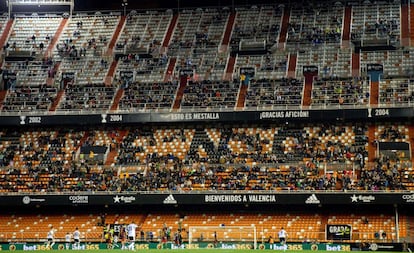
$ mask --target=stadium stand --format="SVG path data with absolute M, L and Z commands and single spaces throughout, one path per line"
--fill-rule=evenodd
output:
M 413 92 L 411 83 L 413 51 L 405 41 L 400 41 L 408 38 L 400 21 L 402 5 L 398 2 L 373 4 L 355 3 L 345 6 L 337 2 L 333 4 L 245 6 L 230 8 L 205 7 L 176 10 L 131 11 L 126 17 L 116 12 L 77 13 L 69 17 L 53 14 L 18 15 L 9 20 L 6 15 L 0 16 L 0 31 L 4 40 L 0 104 L 1 116 L 18 116 L 16 128 L 2 124 L 0 131 L 0 194 L 4 196 L 60 195 L 86 193 L 101 194 L 142 193 L 215 193 L 220 192 L 249 193 L 348 193 L 373 194 L 406 192 L 409 199 L 414 189 L 414 173 L 412 168 L 414 136 L 411 116 L 388 119 L 391 109 L 411 108 Z M 170 211 L 138 207 L 134 213 L 105 206 L 106 221 L 99 212 L 39 210 L 39 214 L 28 214 L 24 210 L 13 213 L 0 212 L 0 242 L 43 241 L 51 226 L 57 228 L 56 237 L 62 242 L 66 232 L 79 227 L 85 240 L 93 242 L 104 242 L 103 231 L 106 224 L 127 224 L 133 221 L 139 223 L 143 240 L 159 242 L 167 231 L 185 230 L 184 239 L 188 239 L 188 229 L 192 226 L 257 226 L 262 243 L 270 236 L 276 238 L 279 227 L 285 227 L 292 240 L 303 242 L 327 241 L 325 231 L 327 224 L 352 224 L 353 242 L 394 242 L 401 239 L 411 240 L 409 227 L 413 220 L 410 207 L 397 220 L 394 210 L 358 210 L 346 212 L 326 209 L 316 199 L 314 209 L 297 211 L 253 210 L 246 206 L 237 211 L 198 210 L 199 206 L 185 212 L 173 204 Z M 326 115 L 332 109 L 344 110 L 340 116 L 330 121 L 321 116 L 313 122 L 282 120 L 255 122 L 248 118 L 206 122 L 200 120 L 164 123 L 175 116 L 194 117 L 192 113 L 229 112 L 257 112 L 265 110 L 283 115 L 286 110 L 320 110 L 317 114 Z M 35 114 L 62 117 L 69 115 L 98 115 L 101 125 L 73 122 L 43 126 L 40 117 L 35 128 L 25 118 Z M 139 113 L 145 115 L 129 124 L 111 122 L 110 112 L 117 113 L 117 119 Z M 350 108 L 364 109 L 366 121 L 357 118 L 349 121 L 342 119 Z M 245 240 L 236 231 L 224 230 L 217 235 L 224 241 Z M 213 235 L 195 232 L 197 240 L 214 241 Z M 155 117 L 168 118 L 162 123 L 150 123 Z M 381 65 L 382 71 L 374 71 L 368 66 Z M 394 150 L 397 144 L 405 149 Z M 306 74 L 308 68 L 316 71 Z
M 143 225 L 138 229 L 144 233 L 136 237 L 140 241 L 159 241 L 167 231 L 172 235 L 180 228 L 184 233 L 184 240 L 188 240 L 188 232 L 191 227 L 200 226 L 223 226 L 222 230 L 217 228 L 219 240 L 237 241 L 241 238 L 248 241 L 249 235 L 241 237 L 240 232 L 225 229 L 226 226 L 243 226 L 248 227 L 254 225 L 259 229 L 260 241 L 267 240 L 270 235 L 277 239 L 277 233 L 280 227 L 285 227 L 292 240 L 311 242 L 315 240 L 323 241 L 325 236 L 323 231 L 325 226 L 329 224 L 353 224 L 356 240 L 392 241 L 396 238 L 394 216 L 387 214 L 378 214 L 374 215 L 338 214 L 334 215 L 324 212 L 312 214 L 294 211 L 283 214 L 278 212 L 238 213 L 240 212 L 222 213 L 209 211 L 203 212 L 190 211 L 185 213 L 163 212 L 154 212 L 131 214 L 116 213 L 105 216 L 105 221 L 109 224 L 128 224 L 133 221 Z M 51 226 L 57 228 L 57 239 L 63 242 L 66 231 L 73 231 L 77 226 L 80 230 L 83 238 L 89 241 L 103 241 L 102 234 L 100 230 L 101 214 L 68 214 L 49 216 L 43 214 L 35 215 L 5 215 L 0 217 L 2 228 L 0 235 L 1 239 L 8 238 L 13 241 L 28 240 L 44 240 L 43 236 Z M 192 234 L 196 241 L 202 240 L 213 241 L 212 231 L 209 233 L 201 230 Z M 400 236 L 405 237 L 407 217 L 403 216 L 401 222 L 402 232 Z M 18 232 L 11 233 L 7 227 L 15 227 Z M 387 238 L 380 238 L 376 237 L 378 233 L 381 235 L 384 231 Z

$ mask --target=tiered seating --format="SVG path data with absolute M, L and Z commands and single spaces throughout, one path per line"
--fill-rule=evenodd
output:
M 386 79 L 380 81 L 380 87 L 379 100 L 381 105 L 406 105 L 412 103 L 414 100 L 414 91 L 413 86 L 414 84 L 412 80 L 404 78 L 398 78 L 394 79 Z
M 0 225 L 1 223 L 0 236 L 0 240 L 21 241 L 46 241 L 46 235 L 52 226 L 56 231 L 55 236 L 57 241 L 64 242 L 66 233 L 73 233 L 77 226 L 81 233 L 82 240 L 87 241 L 101 241 L 102 235 L 102 228 L 97 226 L 98 218 L 96 215 L 79 214 L 71 215 L 66 214 L 62 215 L 54 215 L 56 214 L 46 215 L 42 214 L 36 215 L 19 214 L 17 215 L 4 215 L 0 217 Z
M 273 138 L 274 134 L 276 130 L 273 128 L 233 128 L 232 133 L 229 139 L 228 144 L 228 148 L 232 153 L 241 154 L 272 154 Z M 242 163 L 246 162 L 249 163 L 253 162 L 253 158 L 246 158 L 240 157 L 241 159 L 235 162 Z M 209 134 L 214 136 L 210 130 Z
M 19 145 L 20 141 L 19 137 L 20 137 L 19 133 L 4 129 L 0 131 L 0 146 L 1 150 L 0 155 L 1 153 L 0 166 L 3 167 L 8 166 L 13 159 L 15 155 L 16 150 L 16 146 Z
M 154 238 L 159 238 L 164 225 L 174 233 L 180 228 L 188 233 L 181 233 L 186 241 L 190 228 L 193 235 L 192 241 L 198 241 L 201 237 L 205 241 L 214 241 L 213 231 L 199 228 L 203 226 L 223 226 L 215 231 L 219 241 L 233 240 L 237 241 L 252 240 L 252 234 L 245 231 L 242 232 L 230 226 L 239 226 L 248 227 L 254 225 L 261 228 L 258 232 L 258 240 L 266 241 L 269 236 L 277 238 L 277 233 L 282 226 L 288 233 L 290 240 L 309 241 L 326 241 L 324 230 L 327 224 L 348 224 L 352 226 L 352 241 L 357 242 L 369 240 L 380 240 L 374 236 L 376 232 L 387 234 L 387 238 L 381 241 L 391 241 L 396 239 L 396 229 L 395 218 L 391 215 L 387 214 L 367 215 L 331 215 L 327 217 L 320 214 L 301 213 L 293 212 L 294 213 L 261 212 L 254 214 L 249 212 L 239 213 L 215 213 L 209 212 L 205 213 L 189 213 L 185 214 L 157 213 L 148 214 L 142 225 L 141 229 L 146 232 L 150 231 L 154 233 Z M 401 227 L 407 222 L 405 217 L 399 220 L 400 238 L 406 235 L 406 228 Z
M 220 81 L 218 82 L 210 81 L 206 81 L 196 82 L 190 81 L 185 88 L 183 97 L 181 105 L 181 108 L 185 109 L 192 108 L 190 109 L 201 108 L 212 108 L 229 109 L 233 109 L 235 105 L 238 93 L 239 87 L 239 82 L 230 82 Z
M 118 66 L 117 70 L 118 72 L 117 79 L 121 81 L 125 86 L 127 81 L 122 77 L 125 72 L 133 73 L 132 78 L 128 79 L 128 83 L 133 82 L 158 82 L 161 80 L 163 80 L 167 65 L 168 59 L 165 55 L 161 57 L 153 57 L 145 58 L 139 57 L 135 58 L 135 55 L 130 55 L 123 58 L 118 62 Z
M 379 125 L 376 130 L 375 133 L 375 139 L 380 142 L 383 141 L 404 142 L 409 142 L 409 130 L 406 125 L 392 124 L 388 124 L 384 125 Z
M 116 46 L 116 51 L 120 53 L 127 53 L 141 52 L 154 53 L 156 56 L 159 51 L 159 47 L 164 37 L 172 17 L 172 12 L 148 11 L 144 13 L 137 13 L 129 15 L 125 26 L 120 36 L 119 41 Z
M 378 149 L 374 162 L 362 169 L 360 178 L 357 183 L 357 190 L 380 190 L 391 189 L 389 190 L 411 189 L 412 185 L 412 179 L 410 178 L 411 170 L 411 154 L 408 146 L 407 150 L 383 150 L 378 148 L 381 142 L 400 142 L 410 144 L 409 137 L 409 130 L 407 126 L 403 124 L 381 124 L 376 127 L 373 138 L 375 138 L 372 144 Z
M 77 160 L 77 151 L 86 136 L 90 135 L 89 139 L 93 145 L 104 145 L 109 146 L 112 140 L 110 137 L 112 133 L 97 131 L 93 135 L 82 131 L 76 131 L 72 129 L 60 129 L 56 131 L 47 130 L 41 131 L 23 131 L 19 132 L 7 131 L 3 131 L 0 140 L 3 147 L 2 158 L 3 165 L 11 165 L 10 170 L 5 169 L 1 171 L 0 188 L 0 192 L 7 192 L 12 191 L 19 192 L 42 191 L 57 191 L 80 190 L 84 187 L 98 187 L 99 183 L 94 183 L 102 179 L 96 175 L 109 172 L 99 167 L 87 169 L 82 166 L 74 166 Z M 88 181 L 90 184 L 81 185 Z
M 109 110 L 113 100 L 116 91 L 116 87 L 112 86 L 106 86 L 102 82 L 101 84 L 86 84 L 81 86 L 79 85 L 69 85 L 65 90 L 65 95 L 60 102 L 59 108 L 56 110 L 68 110 L 72 111 L 87 110 L 91 111 L 92 110 Z
M 42 54 L 46 50 L 54 35 L 62 19 L 63 18 L 54 14 L 42 15 L 33 14 L 30 16 L 18 16 L 15 18 L 14 25 L 9 38 L 8 45 L 8 50 L 20 52 L 27 52 L 31 55 L 38 54 Z
M 361 65 L 365 73 L 366 69 L 366 65 L 371 63 L 383 65 L 384 71 L 384 76 L 387 78 L 406 76 L 412 75 L 413 71 L 411 67 L 414 62 L 414 56 L 412 51 L 394 50 L 396 51 L 379 51 L 363 52 L 361 55 Z
M 166 69 L 168 60 L 165 54 L 161 54 L 160 50 L 160 46 L 167 30 L 170 21 L 172 17 L 172 12 L 167 12 L 148 11 L 145 13 L 138 13 L 135 15 L 129 15 L 127 21 L 116 46 L 116 52 L 128 55 L 125 59 L 121 60 L 117 69 L 119 77 L 122 71 L 136 71 L 135 79 L 132 81 L 151 82 L 157 82 L 163 79 Z M 135 54 L 140 54 L 144 55 L 148 54 L 150 58 L 139 59 L 135 57 Z
M 381 43 L 388 43 L 399 45 L 400 37 L 400 3 L 389 3 L 381 4 L 379 3 L 375 5 L 368 4 L 352 8 L 352 17 L 351 38 L 354 40 L 359 40 L 369 42 L 381 41 Z
M 108 68 L 111 63 L 111 60 L 105 60 L 108 58 L 104 58 L 91 56 L 92 57 L 86 57 L 75 59 L 63 58 L 60 67 L 60 73 L 58 74 L 65 73 L 75 73 L 74 85 L 85 85 L 100 84 L 104 83 L 106 75 L 108 71 Z
M 276 108 L 279 107 L 284 108 L 287 106 L 301 106 L 302 96 L 303 84 L 301 80 L 293 79 L 283 79 L 275 80 L 261 79 L 259 80 L 251 80 L 247 93 L 245 105 L 247 108 L 252 107 L 257 107 L 261 108 L 266 107 L 272 107 Z
M 75 83 L 81 85 L 103 83 L 112 61 L 112 59 L 103 57 L 107 50 L 109 42 L 114 32 L 120 17 L 113 15 L 104 15 L 97 13 L 94 15 L 85 15 L 79 14 L 71 18 L 62 34 L 55 50 L 55 58 L 63 60 L 60 66 L 61 72 L 71 72 L 76 74 Z
M 322 152 L 327 152 L 325 157 L 319 157 L 323 159 L 321 160 L 330 161 L 344 162 L 355 161 L 365 158 L 363 156 L 357 157 L 360 155 L 365 155 L 366 145 L 368 141 L 365 136 L 367 130 L 361 126 L 353 126 L 331 127 L 323 125 L 321 126 L 309 127 L 305 127 L 306 136 L 304 140 L 305 144 L 306 153 L 305 157 L 311 159 L 319 159 L 317 153 L 323 150 Z
M 343 215 L 341 214 L 337 215 L 331 215 L 328 219 L 327 224 L 348 224 L 352 226 L 352 237 L 357 241 L 378 240 L 378 241 L 382 238 L 374 236 L 377 232 L 380 237 L 383 231 L 387 234 L 386 239 L 382 239 L 384 241 L 396 240 L 396 230 L 395 217 L 391 215 L 378 214 L 376 215 L 365 215 L 361 216 L 352 214 L 353 215 Z M 402 225 L 406 223 L 402 218 L 400 226 L 400 237 L 404 237 L 406 234 L 406 228 Z
M 45 85 L 38 85 L 40 86 L 24 87 L 18 87 L 14 89 L 9 91 L 5 101 L 4 102 L 2 107 L 2 111 L 25 112 L 30 112 L 34 110 L 39 111 L 46 111 L 54 100 L 57 94 L 57 89 L 54 87 L 49 87 Z
M 319 75 L 323 77 L 343 77 L 349 78 L 351 71 L 351 49 L 343 48 L 333 45 L 325 45 L 322 47 L 313 47 L 308 50 L 300 50 L 297 57 L 296 76 L 299 77 L 303 76 L 303 66 L 309 66 L 307 65 L 317 66 L 318 68 Z
M 263 6 L 261 7 L 253 6 L 250 8 L 236 8 L 236 16 L 235 25 L 231 39 L 231 43 L 234 47 L 238 42 L 242 40 L 246 42 L 261 42 L 266 41 L 267 45 L 270 47 L 276 43 L 280 30 L 280 26 L 282 14 L 283 9 L 277 7 L 271 6 Z
M 139 225 L 137 240 L 150 241 L 149 235 L 150 231 L 155 241 L 161 239 L 162 231 L 166 228 L 170 230 L 172 235 L 179 229 L 183 231 L 182 235 L 184 240 L 188 240 L 188 235 L 190 228 L 193 235 L 192 241 L 198 241 L 201 237 L 205 241 L 210 242 L 214 240 L 213 231 L 200 228 L 200 226 L 211 226 L 222 227 L 216 231 L 218 241 L 253 241 L 253 231 L 238 231 L 231 226 L 245 227 L 256 226 L 258 241 L 266 241 L 269 236 L 277 239 L 277 233 L 282 226 L 287 232 L 291 241 L 325 241 L 325 232 L 326 224 L 348 224 L 352 226 L 352 241 L 356 242 L 367 241 L 395 241 L 397 234 L 395 217 L 391 214 L 384 213 L 378 214 L 335 214 L 327 215 L 319 213 L 301 212 L 296 211 L 288 212 L 256 212 L 250 211 L 236 212 L 212 212 L 188 211 L 177 213 L 170 212 L 126 213 L 121 214 L 110 212 L 105 215 L 105 223 L 112 224 L 129 224 L 133 222 Z M 57 230 L 56 235 L 57 241 L 63 242 L 66 232 L 72 233 L 77 226 L 81 233 L 81 241 L 102 241 L 103 228 L 99 225 L 102 221 L 102 215 L 94 214 L 55 214 L 51 213 L 34 215 L 25 214 L 5 215 L 0 216 L 0 239 L 5 240 L 19 241 L 44 240 L 52 225 Z M 407 235 L 407 216 L 401 215 L 398 226 L 400 239 Z M 380 234 L 386 233 L 386 239 L 379 239 L 375 237 L 376 232 Z
M 16 80 L 12 81 L 13 80 L 8 81 L 5 85 L 9 90 L 8 94 L 2 108 L 3 111 L 28 111 L 37 110 L 41 111 L 47 110 L 57 95 L 57 87 L 46 85 L 46 80 L 49 75 L 50 77 L 53 66 L 53 62 L 49 60 L 44 60 L 42 61 L 28 61 L 6 62 L 3 68 L 6 72 L 12 73 L 16 73 Z
M 0 144 L 5 150 L 1 152 L 3 165 L 12 165 L 11 170 L 2 170 L 1 183 L 1 191 L 60 191 L 93 189 L 100 191 L 108 189 L 127 189 L 134 187 L 151 173 L 157 174 L 164 173 L 158 177 L 150 177 L 154 179 L 168 178 L 168 171 L 158 171 L 159 166 L 165 168 L 181 166 L 182 172 L 180 179 L 171 174 L 172 181 L 150 181 L 136 189 L 220 189 L 229 190 L 244 189 L 289 190 L 304 189 L 322 190 L 361 189 L 411 189 L 413 181 L 413 173 L 404 162 L 409 158 L 409 154 L 402 158 L 400 164 L 383 156 L 377 158 L 377 163 L 366 167 L 368 138 L 366 129 L 362 126 L 339 125 L 330 126 L 322 125 L 283 127 L 277 126 L 257 127 L 185 128 L 148 128 L 143 131 L 111 129 L 77 133 L 73 129 L 49 131 L 3 131 L 0 138 Z M 77 160 L 77 149 L 83 144 L 109 146 L 117 153 L 115 164 L 131 166 L 118 171 L 105 167 L 91 167 L 90 172 L 80 165 L 69 174 L 69 169 Z M 379 125 L 373 138 L 379 141 L 408 142 L 408 126 L 398 125 Z M 323 162 L 331 170 L 328 184 L 322 186 L 316 183 L 321 175 L 314 165 Z M 349 165 L 361 167 L 361 180 L 344 182 L 343 177 L 348 177 Z M 114 135 L 119 131 L 128 133 L 120 144 L 116 144 Z M 131 173 L 130 182 L 126 184 L 119 184 L 123 172 Z M 109 174 L 114 180 L 103 184 L 99 175 L 94 173 Z M 371 179 L 379 172 L 382 179 L 378 184 Z M 335 183 L 341 177 L 342 184 Z M 133 166 L 144 164 L 142 168 Z M 296 184 L 298 179 L 302 180 L 300 184 Z M 82 179 L 75 179 L 83 174 Z M 88 180 L 88 185 L 82 180 Z M 56 173 L 63 175 L 56 177 Z
M 323 227 L 321 220 L 322 219 L 319 215 L 303 214 L 259 213 L 255 214 L 249 212 L 243 213 L 217 213 L 208 212 L 206 213 L 189 213 L 185 215 L 159 213 L 149 214 L 142 224 L 142 231 L 153 231 L 155 238 L 159 237 L 163 227 L 165 225 L 173 232 L 177 231 L 180 226 L 182 230 L 188 232 L 183 234 L 185 241 L 191 228 L 193 236 L 192 240 L 197 242 L 201 238 L 206 241 L 214 241 L 213 230 L 204 230 L 199 226 L 214 226 L 218 227 L 222 226 L 222 228 L 216 230 L 218 241 L 249 241 L 253 240 L 253 230 L 249 231 L 245 229 L 241 231 L 233 226 L 251 227 L 253 225 L 261 228 L 257 236 L 259 240 L 266 240 L 270 235 L 277 239 L 277 233 L 283 226 L 288 233 L 291 240 L 302 240 L 306 238 L 315 238 L 320 232 Z
M 299 43 L 304 43 L 318 45 L 328 43 L 333 43 L 337 44 L 340 42 L 342 31 L 342 20 L 344 9 L 343 5 L 327 5 L 322 3 L 318 3 L 317 6 L 293 6 L 290 12 L 290 16 L 287 40 L 287 46 L 295 46 Z
M 243 67 L 251 67 L 255 69 L 255 79 L 280 79 L 285 77 L 287 70 L 288 56 L 283 52 L 277 52 L 273 53 L 269 53 L 266 55 L 248 56 L 238 55 L 237 58 L 236 65 L 235 69 L 237 70 Z
M 119 110 L 127 110 L 133 108 L 141 110 L 148 109 L 170 109 L 174 101 L 175 96 L 178 85 L 176 82 L 169 82 L 167 83 L 132 83 L 127 86 L 124 91 L 124 95 L 120 101 L 119 106 Z
M 117 164 L 127 165 L 144 164 L 149 156 L 156 154 L 160 156 L 171 156 L 171 158 L 178 158 L 179 160 L 183 160 L 188 151 L 194 135 L 194 129 L 153 129 L 147 130 L 135 129 L 129 131 L 128 135 L 124 139 L 121 145 L 117 159 Z
M 318 79 L 313 82 L 312 97 L 312 106 L 321 106 L 325 107 L 336 106 L 361 106 L 369 104 L 369 87 L 368 80 L 364 79 L 331 79 Z
M 210 79 L 220 80 L 222 78 L 227 59 L 227 55 L 218 53 L 218 49 L 223 35 L 228 17 L 228 12 L 216 9 L 199 9 L 195 10 L 185 10 L 180 13 L 177 23 L 177 28 L 175 29 L 169 49 L 168 54 L 179 59 L 176 68 L 177 71 L 181 69 L 194 69 L 197 74 L 199 80 Z

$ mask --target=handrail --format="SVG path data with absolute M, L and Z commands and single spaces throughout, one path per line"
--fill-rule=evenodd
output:
M 127 110 L 120 109 L 116 111 L 111 111 L 110 109 L 100 110 L 82 110 L 84 109 L 76 110 L 69 110 L 43 111 L 1 111 L 0 116 L 31 116 L 29 115 L 44 116 L 69 115 L 78 115 L 109 114 L 131 114 L 140 113 L 144 114 L 159 113 L 194 113 L 192 112 L 201 113 L 233 112 L 240 111 L 233 108 L 217 107 L 213 107 L 209 108 L 202 108 L 196 109 L 182 108 L 178 110 L 174 110 L 170 108 L 148 109 L 134 108 L 130 108 Z M 364 109 L 387 108 L 410 108 L 414 106 L 414 102 L 408 101 L 396 104 L 378 105 L 361 104 L 361 105 L 354 104 L 342 105 L 314 105 L 308 106 L 296 105 L 283 105 L 261 106 L 243 108 L 243 111 L 257 111 L 264 110 L 268 111 L 289 110 L 303 110 L 310 111 L 324 109 L 322 110 L 354 109 Z

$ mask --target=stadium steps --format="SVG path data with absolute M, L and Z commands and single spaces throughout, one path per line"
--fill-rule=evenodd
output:
M 115 162 L 115 157 L 117 156 L 119 149 L 115 148 L 117 147 L 112 147 L 110 152 L 109 152 L 105 162 L 105 165 L 110 165 Z M 128 134 L 128 130 L 122 130 L 118 131 L 119 135 L 116 138 L 116 143 L 121 143 L 126 135 Z
M 174 70 L 177 60 L 176 58 L 170 58 L 166 72 L 164 78 L 164 82 L 166 82 L 170 81 L 170 79 L 173 74 Z
M 349 48 L 350 44 L 350 32 L 351 26 L 352 12 L 352 8 L 351 6 L 347 6 L 344 11 L 343 32 L 342 30 L 342 41 L 341 41 L 343 49 L 344 48 Z
M 370 84 L 370 105 L 378 105 L 379 101 L 379 81 L 371 81 Z
M 414 239 L 414 218 L 412 216 L 408 216 L 406 217 L 407 221 L 406 228 L 407 234 L 406 232 L 407 236 L 406 241 L 413 241 Z
M 60 36 L 61 36 L 62 32 L 66 26 L 68 22 L 68 20 L 67 18 L 63 18 L 60 23 L 59 26 L 56 31 L 53 37 L 51 42 L 48 46 L 47 50 L 46 51 L 47 56 L 51 56 L 56 45 L 59 40 Z
M 236 17 L 236 13 L 234 12 L 232 12 L 229 16 L 225 30 L 222 41 L 221 45 L 220 52 L 225 52 L 229 49 L 228 48 L 230 41 L 231 36 L 235 22 Z
M 57 108 L 60 102 L 62 97 L 64 96 L 67 83 L 66 85 L 65 83 L 65 87 L 58 91 L 57 96 L 56 96 L 54 101 L 52 103 L 49 109 L 49 111 L 56 111 Z
M 304 87 L 304 91 L 302 101 L 302 105 L 306 107 L 311 105 L 313 81 L 315 75 L 310 74 L 306 74 L 305 76 Z
M 295 54 L 289 54 L 288 65 L 287 77 L 290 78 L 295 78 L 296 76 L 296 71 L 297 59 L 297 55 Z
M 410 33 L 410 45 L 414 45 L 414 4 L 410 4 L 410 18 L 409 16 L 410 20 L 410 24 L 408 25 L 410 25 L 409 29 Z
M 1 91 L 0 92 L 0 110 L 2 107 L 4 102 L 7 95 L 7 90 L 3 90 Z
M 240 85 L 239 93 L 238 96 L 236 105 L 236 109 L 243 109 L 245 105 L 246 95 L 247 95 L 248 85 Z
M 226 70 L 224 79 L 228 81 L 232 81 L 233 71 L 234 73 L 234 68 L 236 61 L 236 57 L 234 56 L 230 56 L 228 59 L 226 67 Z
M 374 144 L 375 136 L 375 125 L 370 125 L 368 129 L 368 143 L 367 147 L 368 151 L 368 161 L 370 162 L 374 162 L 375 159 L 376 147 Z
M 56 74 L 56 72 L 57 74 L 61 63 L 62 62 L 57 62 L 54 66 L 53 71 L 55 74 L 55 76 L 53 77 L 48 77 L 46 81 L 46 84 L 49 86 L 53 86 L 55 80 Z
M 409 46 L 410 42 L 409 37 L 410 39 L 409 25 L 408 21 L 410 17 L 409 10 L 409 8 L 407 4 L 402 4 L 401 7 L 401 14 L 400 18 L 401 28 L 401 46 Z
M 113 49 L 120 36 L 122 30 L 125 24 L 126 18 L 126 16 L 121 16 L 121 17 L 116 28 L 114 33 L 112 37 L 108 47 L 108 51 L 107 53 L 108 55 L 112 55 Z
M 120 88 L 121 89 L 118 89 L 113 101 L 113 102 L 110 108 L 111 111 L 116 111 L 118 109 L 119 103 L 124 94 L 124 89 Z
M 177 91 L 173 105 L 173 109 L 179 109 L 181 104 L 181 103 L 184 93 L 185 88 L 187 84 L 187 78 L 185 77 L 181 77 L 180 80 L 180 84 Z
M 5 27 L 3 33 L 0 38 L 0 47 L 2 50 L 5 44 L 8 39 L 11 32 L 11 29 L 13 25 L 13 19 L 9 19 L 7 22 Z
M 174 14 L 172 18 L 166 33 L 162 44 L 162 50 L 166 50 L 167 49 L 169 44 L 178 21 L 179 14 Z
M 118 60 L 113 60 L 107 73 L 105 79 L 105 85 L 107 86 L 111 86 L 114 75 L 117 68 L 118 62 Z
M 408 132 L 409 134 L 410 144 L 411 156 L 411 160 L 414 161 L 414 147 L 413 149 L 414 145 L 414 125 L 412 124 L 408 126 L 409 130 Z
M 280 49 L 284 49 L 285 47 L 287 36 L 288 27 L 290 18 L 290 13 L 286 7 L 283 12 L 281 28 L 278 43 L 278 48 Z
M 359 77 L 360 75 L 360 54 L 358 53 L 352 53 L 352 58 L 351 62 L 352 66 L 352 76 L 355 77 Z

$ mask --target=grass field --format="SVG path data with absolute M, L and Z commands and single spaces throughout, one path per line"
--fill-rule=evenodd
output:
M 112 250 L 81 250 L 82 253 L 96 253 L 99 251 L 99 253 L 129 252 L 146 253 L 144 252 L 153 253 L 157 252 L 170 253 L 176 253 L 177 251 L 181 252 L 190 253 L 216 253 L 214 252 L 221 253 L 250 253 L 255 250 L 251 250 L 243 249 L 245 250 L 231 249 L 160 249 L 162 250 L 156 249 L 141 249 L 134 251 L 115 249 Z M 316 252 L 321 253 L 325 253 L 329 251 L 325 251 L 319 250 L 320 251 L 300 250 L 302 251 L 287 250 L 286 253 L 314 253 Z M 257 250 L 255 251 L 281 253 L 285 251 L 277 250 Z M 61 253 L 65 253 L 74 252 L 74 250 L 52 250 Z M 37 250 L 36 253 L 50 253 L 50 250 Z M 381 253 L 390 253 L 392 252 L 381 251 Z

